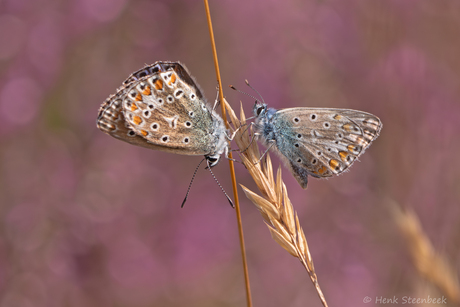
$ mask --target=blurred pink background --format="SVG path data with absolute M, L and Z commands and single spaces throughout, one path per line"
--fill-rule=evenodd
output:
M 159 60 L 182 61 L 197 79 L 210 103 L 215 99 L 216 82 L 203 1 L 53 0 L 2 0 L 0 4 L 0 306 L 136 306 L 245 306 L 245 295 L 235 214 L 208 172 L 200 169 L 184 209 L 180 207 L 194 169 L 202 157 L 179 156 L 135 147 L 105 135 L 95 127 L 98 107 L 133 71 Z M 460 1 L 357 1 L 210 1 L 225 95 L 237 112 L 241 101 L 249 117 L 254 100 L 227 89 L 229 83 L 252 94 L 243 81 L 247 78 L 272 108 L 306 106 L 360 109 L 378 115 L 384 124 L 381 135 L 347 174 L 328 180 L 311 179 L 307 190 L 303 190 L 283 166 L 283 176 L 309 243 L 319 281 L 330 306 L 376 306 L 375 298 L 409 297 L 440 297 L 444 294 L 419 275 L 412 262 L 407 247 L 390 214 L 388 204 L 394 202 L 414 210 L 433 245 L 458 271 L 460 260 L 460 178 L 458 153 L 460 149 Z M 322 306 L 302 265 L 273 241 L 257 210 L 239 190 L 254 306 Z M 228 163 L 224 159 L 213 171 L 230 195 L 231 191 Z M 236 164 L 238 182 L 255 189 L 243 166 Z M 365 305 L 365 296 L 374 300 Z

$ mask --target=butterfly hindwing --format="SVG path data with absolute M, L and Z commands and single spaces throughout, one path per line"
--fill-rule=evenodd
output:
M 118 139 L 131 144 L 155 150 L 160 150 L 159 146 L 147 142 L 132 129 L 126 121 L 122 109 L 122 104 L 125 93 L 125 89 L 121 87 L 116 94 L 110 96 L 100 107 L 97 122 L 97 127 L 102 131 Z
M 278 153 L 287 160 L 292 173 L 303 188 L 307 187 L 308 175 L 319 178 L 324 178 L 340 174 L 349 168 L 379 134 L 382 124 L 376 116 L 365 112 L 343 109 L 309 108 L 292 108 L 279 110 L 267 109 L 264 104 L 255 105 L 254 112 L 257 116 L 256 123 L 256 129 L 258 133 L 267 144 L 273 143 Z

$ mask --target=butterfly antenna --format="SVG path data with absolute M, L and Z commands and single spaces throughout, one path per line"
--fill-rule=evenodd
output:
M 254 97 L 254 96 L 240 90 L 236 88 L 232 85 L 229 85 L 230 88 L 238 92 L 247 96 L 248 96 L 256 101 L 260 102 L 260 100 Z M 258 93 L 257 90 L 256 92 Z M 262 101 L 263 103 L 263 98 Z M 259 95 L 260 97 L 260 94 Z
M 235 208 L 233 202 L 226 192 L 225 191 L 217 179 L 212 171 L 210 166 L 209 165 L 209 160 L 208 163 L 207 170 L 208 168 L 212 176 L 218 185 L 221 189 L 224 194 L 232 207 Z
M 194 172 L 191 180 L 185 197 L 182 203 L 181 208 L 183 208 L 185 203 L 187 199 L 192 185 L 198 170 L 200 166 L 205 159 L 206 158 L 202 159 L 196 168 Z
M 254 88 L 249 84 L 248 80 L 245 80 L 245 83 L 254 91 L 258 94 L 261 99 L 264 104 L 265 102 L 261 94 Z

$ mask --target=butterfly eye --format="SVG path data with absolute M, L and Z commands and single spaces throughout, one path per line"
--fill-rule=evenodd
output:
M 257 115 L 258 117 L 262 112 L 264 109 L 264 107 L 259 107 L 259 109 L 258 107 L 256 111 Z
M 216 166 L 219 161 L 220 157 L 218 156 L 206 156 L 207 162 L 208 160 L 208 165 L 211 167 Z

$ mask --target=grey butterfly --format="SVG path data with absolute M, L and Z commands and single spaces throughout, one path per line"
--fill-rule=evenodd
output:
M 129 143 L 151 149 L 186 155 L 204 155 L 210 168 L 217 165 L 223 153 L 228 154 L 229 139 L 222 119 L 206 102 L 198 86 L 186 68 L 179 62 L 159 62 L 143 68 L 132 74 L 115 93 L 108 98 L 101 106 L 97 120 L 97 127 L 102 131 L 116 138 Z
M 313 108 L 300 107 L 279 110 L 268 108 L 266 104 L 257 101 L 253 109 L 255 117 L 254 131 L 257 138 L 261 139 L 269 149 L 273 149 L 285 160 L 292 173 L 302 188 L 306 189 L 309 175 L 318 178 L 324 178 L 340 174 L 348 169 L 353 163 L 378 136 L 382 127 L 380 119 L 374 115 L 364 112 L 345 109 Z

